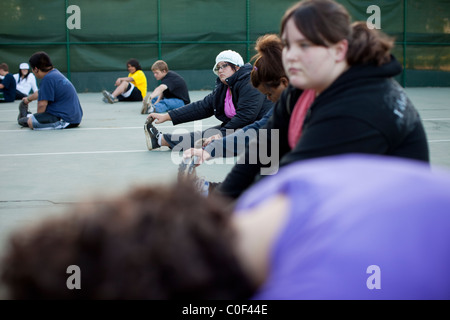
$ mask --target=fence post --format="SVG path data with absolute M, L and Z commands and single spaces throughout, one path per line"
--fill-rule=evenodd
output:
M 250 0 L 247 0 L 246 3 L 246 48 L 247 62 L 249 62 L 251 57 L 250 54 L 251 54 L 250 51 Z
M 407 26 L 407 0 L 404 0 L 403 3 L 404 7 L 403 20 L 403 62 L 402 81 L 402 85 L 405 89 L 406 87 L 406 50 L 407 44 L 406 40 L 407 32 L 406 30 Z
M 68 18 L 67 10 L 68 6 L 68 0 L 65 0 L 65 9 L 64 7 L 65 15 L 64 24 L 66 31 L 66 50 L 67 70 L 67 77 L 71 82 L 71 65 L 70 58 L 71 60 L 70 53 L 70 36 L 69 29 L 66 24 L 66 22 Z
M 161 21 L 161 5 L 160 0 L 157 0 L 157 25 L 158 49 L 158 60 L 161 60 L 162 58 L 162 45 Z

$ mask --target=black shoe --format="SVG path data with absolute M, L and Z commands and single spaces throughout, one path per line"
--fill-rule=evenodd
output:
M 18 119 L 18 124 L 22 126 L 23 127 L 29 127 L 27 121 L 28 123 L 28 117 L 23 117 Z
M 196 171 L 195 171 L 197 160 L 198 162 L 198 157 L 195 156 L 188 159 L 183 159 L 179 166 L 178 171 L 178 181 L 182 181 L 187 179 L 191 179 L 195 180 L 196 176 Z
M 152 118 L 148 118 L 144 126 L 144 128 L 148 150 L 156 149 L 161 147 L 158 142 L 158 139 L 161 133 L 151 124 L 155 120 Z
M 196 171 L 196 163 L 199 158 L 195 156 L 189 159 L 183 159 L 179 166 L 178 173 L 178 182 L 183 182 L 190 181 L 197 192 L 206 197 L 209 195 L 211 183 L 204 178 L 197 176 Z
M 197 180 L 195 169 L 200 157 L 194 156 L 188 159 L 183 159 L 179 166 L 178 173 L 178 181 L 180 181 L 186 179 L 190 179 Z M 199 149 L 201 149 L 205 140 L 207 139 L 203 138 L 198 140 L 194 143 L 194 148 Z
M 27 117 L 28 114 L 32 114 L 31 113 L 28 108 L 28 104 L 27 106 L 22 100 L 19 105 L 19 112 L 17 120 L 18 120 L 22 118 Z

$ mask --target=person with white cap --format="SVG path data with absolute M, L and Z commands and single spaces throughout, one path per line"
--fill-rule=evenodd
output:
M 219 53 L 216 57 L 213 72 L 218 76 L 214 90 L 202 100 L 191 103 L 177 109 L 171 110 L 164 114 L 150 113 L 144 126 L 148 150 L 166 146 L 172 149 L 177 145 L 176 151 L 186 150 L 194 146 L 195 142 L 201 138 L 207 138 L 217 134 L 224 136 L 248 125 L 260 119 L 273 107 L 273 103 L 269 100 L 250 83 L 250 74 L 253 66 L 249 63 L 245 64 L 240 54 L 232 50 L 226 50 Z M 202 131 L 183 134 L 161 134 L 152 123 L 155 119 L 158 124 L 171 120 L 174 125 L 208 118 L 214 115 L 222 124 Z
M 15 100 L 21 100 L 26 97 L 31 93 L 37 92 L 38 90 L 36 78 L 33 73 L 30 72 L 29 64 L 24 62 L 19 65 L 19 72 L 13 75 L 16 82 L 16 95 Z

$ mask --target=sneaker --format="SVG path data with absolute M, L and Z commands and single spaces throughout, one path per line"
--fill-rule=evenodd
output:
M 195 180 L 194 184 L 195 188 L 202 196 L 206 197 L 209 195 L 210 187 L 210 182 L 203 178 L 199 177 Z
M 108 103 L 113 104 L 115 102 L 117 102 L 117 100 L 112 94 L 105 90 L 102 91 L 102 92 L 105 99 L 106 99 Z
M 161 147 L 158 142 L 158 139 L 161 134 L 152 124 L 154 120 L 153 118 L 149 118 L 145 123 L 144 128 L 148 150 L 156 149 Z
M 210 182 L 203 178 L 196 175 L 196 168 L 195 164 L 198 157 L 193 157 L 190 159 L 185 159 L 180 163 L 178 171 L 178 182 L 183 182 L 188 181 L 192 183 L 196 191 L 200 193 L 203 196 L 207 197 L 209 194 L 210 186 Z
M 29 127 L 28 124 L 28 117 L 23 117 L 18 119 L 18 124 L 23 127 Z
M 149 114 L 155 112 L 155 108 L 152 103 L 148 108 L 147 110 L 147 114 Z
M 188 159 L 183 159 L 179 166 L 178 173 L 178 180 L 181 180 L 185 178 L 190 178 L 191 176 L 195 176 L 195 171 L 196 165 L 199 161 L 199 157 L 198 156 L 194 156 Z M 205 140 L 207 139 L 203 138 L 198 140 L 194 143 L 194 148 L 199 149 L 201 149 Z
M 154 112 L 154 107 L 151 101 L 151 98 L 149 94 L 147 94 L 144 99 L 143 102 L 143 104 L 141 110 L 141 114 L 148 114 Z
M 17 120 L 18 120 L 22 118 L 27 117 L 28 114 L 32 114 L 31 113 L 28 108 L 28 104 L 27 106 L 23 101 L 19 104 L 19 112 Z
M 189 179 L 196 179 L 196 169 L 195 171 L 197 160 L 198 162 L 198 157 L 195 156 L 187 159 L 183 159 L 179 166 L 178 171 L 178 181 L 181 181 Z

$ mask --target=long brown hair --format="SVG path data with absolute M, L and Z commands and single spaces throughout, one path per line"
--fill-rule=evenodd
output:
M 144 186 L 131 189 L 128 193 L 115 197 L 99 199 L 75 205 L 65 214 L 47 218 L 38 223 L 17 231 L 11 237 L 7 251 L 0 263 L 0 276 L 11 299 L 181 299 L 249 299 L 256 289 L 241 264 L 235 251 L 235 231 L 232 226 L 230 208 L 226 200 L 217 196 L 204 197 L 195 191 L 194 187 L 187 182 L 170 186 Z M 80 267 L 82 280 L 82 290 L 68 290 L 66 280 L 69 276 L 66 271 L 71 264 Z
M 301 33 L 310 41 L 316 45 L 328 47 L 344 39 L 348 41 L 349 45 L 346 57 L 349 65 L 372 63 L 380 65 L 390 61 L 390 50 L 392 49 L 394 41 L 393 39 L 375 29 L 369 29 L 365 22 L 356 22 L 352 24 L 350 16 L 347 10 L 340 4 L 332 0 L 303 0 L 288 9 L 282 19 L 281 26 L 281 34 L 283 34 L 287 21 L 293 18 L 296 26 Z
M 257 38 L 255 49 L 258 53 L 250 60 L 255 61 L 253 69 L 251 73 L 251 80 L 252 84 L 255 88 L 259 87 L 261 83 L 263 83 L 271 87 L 278 87 L 281 83 L 280 81 L 282 77 L 287 77 L 282 64 L 282 50 L 283 48 L 281 40 L 276 34 L 268 34 Z
M 138 70 L 142 70 L 142 68 L 138 60 L 137 60 L 133 58 L 127 61 L 127 65 L 130 65 L 134 67 L 135 69 L 136 67 L 136 71 Z

